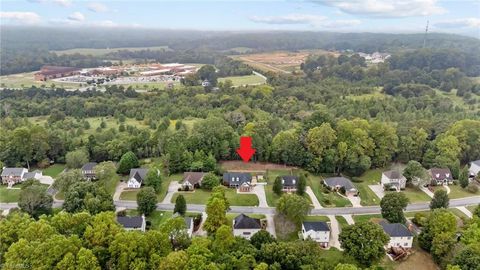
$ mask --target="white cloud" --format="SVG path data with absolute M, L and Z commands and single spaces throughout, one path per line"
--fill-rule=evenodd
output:
M 352 26 L 362 23 L 358 20 L 328 20 L 328 18 L 324 16 L 317 15 L 303 14 L 288 14 L 290 15 L 278 16 L 267 16 L 263 17 L 257 16 L 250 17 L 251 21 L 259 23 L 272 24 L 302 24 L 309 25 L 315 27 L 332 28 L 336 28 Z
M 37 23 L 41 21 L 41 18 L 37 13 L 33 12 L 0 12 L 0 19 L 13 23 L 22 24 L 33 24 Z
M 72 1 L 70 0 L 27 0 L 30 2 L 34 3 L 38 3 L 42 4 L 51 3 L 59 5 L 64 7 L 68 7 L 72 5 Z
M 437 5 L 438 0 L 312 0 L 316 3 L 338 8 L 342 12 L 351 14 L 366 15 L 376 17 L 401 17 L 424 16 L 439 14 L 443 14 L 447 12 L 443 7 Z
M 101 3 L 96 2 L 92 2 L 87 5 L 89 6 L 87 6 L 90 11 L 97 12 L 104 12 L 108 11 L 108 7 L 105 5 Z
M 85 20 L 85 16 L 81 13 L 79 12 L 75 12 L 71 14 L 66 18 L 69 20 L 74 21 L 81 22 Z
M 435 27 L 440 28 L 480 28 L 480 19 L 478 18 L 463 18 L 461 19 L 455 19 L 442 21 L 434 24 Z

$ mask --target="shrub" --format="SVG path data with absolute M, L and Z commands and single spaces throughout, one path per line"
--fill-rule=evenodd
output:
M 425 213 L 416 213 L 414 216 L 414 218 L 412 220 L 413 223 L 417 225 L 422 227 L 426 225 L 428 220 L 429 214 Z
M 475 184 L 474 183 L 470 183 L 467 187 L 466 190 L 471 193 L 477 193 L 479 191 L 479 187 Z

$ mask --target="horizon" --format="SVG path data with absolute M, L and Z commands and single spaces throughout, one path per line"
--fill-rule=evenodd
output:
M 380 33 L 401 34 L 423 34 L 428 20 L 429 24 L 429 33 L 448 33 L 480 38 L 480 2 L 467 1 L 409 0 L 399 3 L 395 1 L 362 0 L 350 1 L 341 0 L 297 1 L 182 1 L 178 2 L 162 1 L 140 1 L 135 3 L 128 1 L 82 1 L 60 0 L 28 0 L 23 1 L 1 1 L 0 26 L 25 26 L 62 28 L 66 29 L 85 28 L 125 28 L 188 31 L 223 32 L 263 32 L 267 31 L 290 32 Z

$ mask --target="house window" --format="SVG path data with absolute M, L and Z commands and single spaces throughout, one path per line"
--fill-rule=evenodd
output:
M 243 232 L 243 235 L 250 235 L 252 233 L 250 232 Z
M 404 243 L 405 248 L 407 245 L 408 247 L 408 243 Z

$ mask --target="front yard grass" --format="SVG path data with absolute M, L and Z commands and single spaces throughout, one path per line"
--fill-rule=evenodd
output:
M 412 187 L 406 187 L 405 189 L 401 191 L 409 200 L 410 203 L 427 202 L 431 200 L 431 199 L 426 193 L 419 189 Z M 384 193 L 393 192 L 397 192 L 395 191 L 387 191 Z
M 361 205 L 366 206 L 373 205 L 377 205 L 380 203 L 380 199 L 376 195 L 367 185 L 373 185 L 379 183 L 381 179 L 382 173 L 385 169 L 381 168 L 376 169 L 372 169 L 367 171 L 358 178 L 354 178 L 351 180 L 357 180 L 353 183 L 357 188 L 359 192 L 359 195 L 361 199 Z
M 265 187 L 265 191 L 267 203 L 270 207 L 275 207 L 278 200 L 281 196 L 278 195 L 273 192 L 273 185 L 276 177 L 282 175 L 292 175 L 292 170 L 268 170 L 265 176 L 267 183 Z
M 336 219 L 339 224 L 340 228 L 343 229 L 347 227 L 348 226 L 349 226 L 348 222 L 346 220 L 343 216 L 335 216 Z
M 19 189 L 7 189 L 7 185 L 1 185 L 0 188 L 0 202 L 5 203 L 18 202 L 19 197 L 21 190 Z M 20 185 L 15 186 L 16 187 Z
M 306 216 L 304 221 L 311 221 L 309 222 L 317 221 L 328 222 L 330 221 L 328 217 L 326 216 Z
M 479 208 L 479 205 L 470 205 L 466 207 L 470 212 L 474 213 L 474 211 L 475 211 L 478 206 Z
M 230 203 L 230 205 L 235 206 L 257 206 L 259 203 L 257 196 L 254 194 L 245 194 L 237 193 L 235 189 L 227 188 L 225 194 L 227 199 Z M 185 197 L 187 204 L 206 204 L 211 193 L 211 191 L 207 191 L 202 189 L 195 189 L 195 192 L 176 192 L 173 196 L 171 201 L 173 204 L 180 193 Z
M 353 220 L 354 218 L 355 223 L 371 221 L 373 218 L 373 220 L 377 219 L 381 219 L 382 217 L 382 215 L 380 214 L 371 214 L 369 215 L 353 215 Z
M 449 185 L 450 191 L 450 192 L 448 195 L 450 199 L 455 199 L 459 198 L 470 197 L 478 195 L 478 191 L 477 193 L 473 193 L 469 192 L 465 189 L 461 188 L 461 186 L 457 185 Z M 446 190 L 445 187 L 441 186 L 435 186 L 433 187 L 434 191 L 435 191 L 439 189 L 443 189 Z
M 50 177 L 54 178 L 60 174 L 65 168 L 65 164 L 54 164 L 42 170 L 43 175 L 52 176 Z
M 309 174 L 307 180 L 307 185 L 310 186 L 315 195 L 321 204 L 325 207 L 341 207 L 352 206 L 349 200 L 337 194 L 338 193 L 328 191 L 322 184 L 323 179 L 321 176 Z

